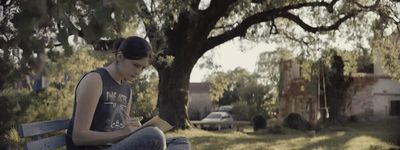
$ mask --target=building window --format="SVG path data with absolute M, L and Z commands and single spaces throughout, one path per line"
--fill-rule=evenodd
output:
M 397 101 L 391 101 L 390 104 L 390 115 L 393 116 L 400 116 L 400 100 L 395 100 Z

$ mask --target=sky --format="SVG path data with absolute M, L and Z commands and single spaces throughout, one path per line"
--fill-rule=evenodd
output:
M 259 54 L 263 52 L 276 50 L 278 46 L 275 44 L 269 44 L 261 42 L 257 43 L 245 40 L 240 41 L 238 40 L 233 40 L 226 42 L 211 50 L 206 53 L 204 57 L 212 57 L 214 64 L 222 66 L 218 71 L 226 71 L 235 69 L 237 67 L 241 67 L 245 69 L 250 72 L 253 72 L 256 68 L 256 63 L 258 59 Z M 205 61 L 204 59 L 200 59 L 194 68 L 191 74 L 190 82 L 202 82 L 205 77 L 214 71 L 206 68 L 201 69 L 198 65 Z

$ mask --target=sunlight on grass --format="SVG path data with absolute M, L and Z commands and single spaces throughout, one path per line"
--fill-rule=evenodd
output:
M 254 135 L 254 134 L 238 132 L 230 130 L 226 131 L 207 131 L 196 129 L 190 129 L 192 130 L 179 131 L 172 133 L 167 134 L 168 137 L 185 136 L 189 138 L 192 144 L 192 149 L 230 149 L 234 150 L 251 149 L 290 149 L 301 149 L 306 145 L 318 143 L 327 140 L 331 138 L 335 138 L 341 136 L 345 134 L 344 132 L 339 132 L 332 134 L 313 137 L 306 137 L 304 134 L 297 132 L 287 135 L 271 135 L 273 134 Z
M 360 136 L 352 138 L 352 139 L 347 142 L 346 142 L 344 147 L 347 149 L 388 149 L 392 147 L 394 147 L 394 145 L 386 143 L 383 141 L 379 139 L 369 136 L 362 135 L 364 136 Z
M 237 132 L 233 130 L 213 131 L 208 131 L 197 129 L 184 130 L 167 133 L 167 137 L 185 136 L 189 139 L 194 150 L 223 150 L 227 149 L 232 150 L 289 150 L 293 149 L 308 150 L 322 150 L 351 149 L 349 150 L 358 149 L 381 149 L 400 148 L 390 143 L 396 133 L 393 133 L 397 126 L 388 126 L 384 128 L 379 127 L 375 124 L 367 125 L 360 125 L 344 126 L 326 129 L 318 133 L 314 136 L 309 136 L 303 132 L 285 128 L 283 129 L 284 133 L 280 134 L 273 134 L 266 132 L 254 132 L 250 126 L 244 129 L 245 132 Z

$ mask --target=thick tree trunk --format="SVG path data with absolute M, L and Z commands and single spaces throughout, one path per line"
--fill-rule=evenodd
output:
M 188 102 L 189 96 L 189 82 L 191 70 L 193 65 L 187 62 L 176 60 L 171 66 L 158 71 L 159 75 L 159 87 L 158 104 L 160 116 L 162 118 L 168 122 L 176 128 L 174 129 L 185 129 L 189 127 L 189 123 L 187 109 Z

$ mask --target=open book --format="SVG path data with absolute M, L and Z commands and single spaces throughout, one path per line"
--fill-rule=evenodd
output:
M 166 121 L 162 119 L 158 116 L 156 116 L 154 117 L 148 121 L 146 122 L 136 130 L 139 130 L 146 127 L 152 126 L 157 127 L 164 132 L 165 132 L 172 129 L 174 127 L 171 125 Z

